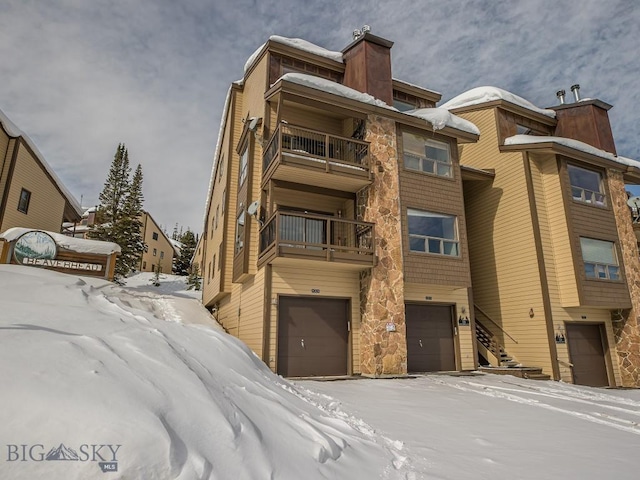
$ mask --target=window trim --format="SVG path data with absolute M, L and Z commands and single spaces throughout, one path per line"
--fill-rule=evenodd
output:
M 570 192 L 571 200 L 577 203 L 601 208 L 605 208 L 608 206 L 607 197 L 605 186 L 605 181 L 604 176 L 601 171 L 583 167 L 572 163 L 567 162 L 566 167 Z M 580 186 L 573 186 L 571 179 L 570 169 L 576 169 L 580 170 L 598 175 L 600 191 L 596 192 Z M 574 194 L 574 188 L 581 190 L 580 198 L 577 198 Z M 602 202 L 598 203 L 596 195 L 602 195 Z M 588 191 L 592 200 L 587 201 L 586 197 Z
M 249 147 L 247 143 L 242 149 L 240 155 L 239 168 L 238 173 L 239 171 L 239 177 L 238 184 L 240 188 L 246 182 L 248 175 L 249 151 Z
M 244 250 L 245 236 L 246 217 L 244 208 L 242 208 L 239 213 L 236 217 L 236 231 L 234 247 L 234 255 L 238 255 Z M 242 224 L 240 219 L 242 218 Z M 239 228 L 242 227 L 242 229 Z
M 454 180 L 454 164 L 452 152 L 451 143 L 446 141 L 428 137 L 423 134 L 407 130 L 401 130 L 402 146 L 402 160 L 403 168 L 408 171 L 445 179 Z M 411 135 L 418 137 L 424 141 L 425 151 L 424 156 L 420 156 L 406 149 L 405 135 Z M 444 147 L 447 153 L 448 158 L 448 162 L 443 162 L 437 159 L 429 158 L 426 155 L 426 149 L 427 145 L 436 148 L 440 148 Z M 420 168 L 413 168 L 407 165 L 406 156 L 412 157 L 416 159 L 420 162 Z M 433 163 L 433 171 L 424 170 L 423 167 L 425 161 L 429 161 Z M 448 175 L 438 174 L 439 166 L 446 166 L 448 169 Z
M 585 277 L 588 280 L 618 282 L 623 281 L 619 257 L 615 241 L 598 239 L 579 236 L 582 263 L 583 262 Z M 588 261 L 585 257 L 585 249 L 583 245 L 583 240 L 595 242 L 600 242 L 604 244 L 610 244 L 613 258 L 616 263 L 607 263 L 595 261 Z M 593 275 L 590 275 L 587 269 L 589 265 L 593 267 Z M 611 278 L 614 271 L 618 278 Z M 604 274 L 604 276 L 600 276 L 600 274 Z
M 28 190 L 24 188 L 21 188 L 20 195 L 18 201 L 17 210 L 22 213 L 27 214 L 29 209 L 31 196 L 32 195 L 31 191 Z M 26 193 L 26 200 L 23 201 L 23 195 L 25 195 Z
M 452 258 L 461 259 L 461 255 L 458 216 L 449 214 L 430 211 L 413 208 L 407 208 L 407 227 L 409 252 L 411 253 L 431 255 L 448 258 Z M 418 215 L 425 217 L 432 215 L 432 218 L 449 218 L 453 219 L 453 224 L 454 234 L 452 239 L 419 234 L 415 233 L 411 233 L 409 219 L 413 211 L 422 214 L 428 215 Z M 424 250 L 416 250 L 411 247 L 411 239 L 424 239 Z M 429 240 L 434 240 L 439 242 L 439 253 L 429 251 Z M 455 245 L 456 255 L 445 253 L 445 243 L 449 243 Z

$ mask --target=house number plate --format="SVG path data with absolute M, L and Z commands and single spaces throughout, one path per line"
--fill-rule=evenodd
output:
M 320 293 L 320 289 L 314 289 L 316 288 L 312 289 L 311 288 L 311 293 L 314 294 L 318 294 Z

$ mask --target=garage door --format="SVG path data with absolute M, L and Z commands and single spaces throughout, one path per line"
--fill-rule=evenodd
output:
M 405 308 L 405 313 L 407 333 L 407 367 L 409 372 L 450 371 L 456 370 L 455 357 L 454 336 L 452 322 L 452 310 L 450 306 L 442 306 L 407 304 Z
M 349 301 L 341 299 L 326 299 L 311 297 L 279 297 L 278 343 L 278 373 L 287 377 L 347 375 L 348 334 L 348 321 Z
M 566 329 L 570 360 L 572 364 L 573 379 L 575 384 L 593 386 L 608 386 L 609 382 L 607 372 L 601 329 L 599 325 L 576 324 L 567 324 Z

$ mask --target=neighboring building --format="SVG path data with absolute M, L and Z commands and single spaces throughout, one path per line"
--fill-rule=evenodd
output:
M 145 246 L 145 250 L 140 261 L 139 270 L 143 272 L 155 272 L 159 264 L 162 273 L 171 274 L 173 270 L 173 259 L 175 251 L 171 241 L 154 220 L 149 213 L 145 211 L 142 216 L 141 220 L 142 226 L 142 236 Z
M 637 243 L 633 232 L 624 184 L 640 184 L 640 163 L 617 156 L 607 113 L 611 106 L 599 100 L 580 100 L 575 87 L 576 101 L 543 110 L 521 98 L 497 88 L 481 87 L 462 94 L 442 106 L 473 122 L 481 131 L 479 143 L 464 146 L 460 157 L 463 164 L 492 174 L 463 182 L 476 320 L 483 330 L 484 355 L 491 356 L 490 343 L 499 344 L 518 362 L 539 366 L 556 380 L 596 386 L 639 385 L 640 349 L 637 320 L 640 309 L 640 268 Z
M 19 129 L 0 110 L 0 233 L 12 227 L 20 227 L 60 232 L 63 222 L 79 221 L 82 214 L 82 208 L 59 179 L 29 137 Z
M 243 340 L 276 372 L 288 376 L 361 374 L 371 376 L 403 375 L 410 371 L 468 370 L 477 367 L 466 225 L 463 201 L 463 179 L 488 175 L 459 167 L 458 144 L 477 141 L 477 127 L 441 109 L 433 108 L 441 95 L 392 78 L 390 52 L 393 43 L 367 32 L 341 52 L 331 52 L 301 40 L 272 37 L 249 61 L 242 81 L 231 85 L 223 117 L 207 203 L 202 248 L 203 301 L 228 331 Z

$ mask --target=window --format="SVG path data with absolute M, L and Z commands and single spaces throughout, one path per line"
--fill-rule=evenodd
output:
M 211 272 L 211 276 L 214 277 L 214 271 L 216 267 L 216 255 L 214 255 L 212 260 L 212 264 L 213 264 Z
M 243 209 L 237 217 L 236 231 L 235 248 L 236 254 L 242 250 L 244 243 L 244 235 L 245 217 L 245 213 Z
M 447 143 L 434 140 L 413 133 L 403 132 L 402 138 L 403 142 L 404 165 L 407 169 L 419 171 L 440 176 L 448 177 L 452 177 L 452 166 L 449 147 Z
M 220 209 L 219 204 L 216 208 L 215 225 L 216 226 L 213 228 L 217 229 L 218 228 L 218 224 L 219 210 Z
M 22 187 L 20 194 L 17 210 L 23 213 L 27 214 L 29 206 L 30 200 L 31 192 L 23 188 Z
M 218 258 L 220 258 L 220 262 L 218 262 L 218 271 L 219 269 L 220 271 L 223 258 L 223 244 L 222 242 L 219 246 Z
M 210 261 L 208 265 L 209 275 L 207 277 L 207 283 L 209 284 L 211 279 L 212 273 L 212 265 Z
M 406 101 L 398 100 L 394 98 L 393 101 L 393 107 L 402 112 L 408 111 L 416 109 L 415 105 Z
M 224 156 L 220 158 L 219 175 L 219 183 L 222 179 L 225 165 L 225 160 Z
M 153 256 L 157 256 L 157 250 L 155 247 L 153 250 Z
M 226 189 L 223 190 L 222 199 L 222 214 L 226 213 L 225 212 L 226 196 Z
M 248 149 L 249 148 L 245 147 L 240 157 L 239 174 L 239 185 L 242 185 L 246 179 L 247 175 L 248 153 Z
M 155 231 L 152 235 L 153 240 L 158 240 L 158 233 L 156 232 Z
M 620 273 L 615 248 L 615 244 L 612 242 L 580 237 L 580 242 L 585 269 L 586 277 L 605 280 L 620 280 Z
M 160 253 L 160 259 L 164 259 L 164 253 L 162 250 Z
M 143 267 L 142 265 L 143 270 L 146 269 L 146 261 L 143 261 Z
M 586 169 L 572 165 L 567 165 L 571 185 L 572 197 L 574 200 L 589 204 L 605 206 L 605 196 L 602 184 L 602 179 L 601 174 L 595 171 Z
M 459 245 L 457 235 L 456 217 L 448 215 L 441 214 L 417 210 L 408 209 L 409 246 L 411 251 L 452 256 L 459 256 Z

